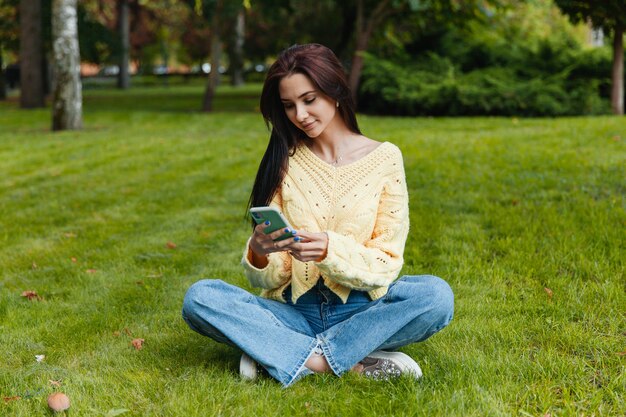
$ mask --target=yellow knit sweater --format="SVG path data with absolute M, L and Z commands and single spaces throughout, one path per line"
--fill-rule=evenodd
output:
M 408 197 L 401 151 L 393 144 L 384 142 L 364 157 L 347 165 L 335 167 L 320 159 L 307 146 L 301 145 L 289 160 L 288 171 L 271 205 L 278 208 L 296 230 L 305 230 L 311 232 L 326 232 L 329 238 L 326 258 L 320 262 L 301 262 L 293 258 L 286 252 L 271 253 L 268 258 L 269 264 L 263 269 L 255 268 L 249 260 L 250 250 L 248 241 L 242 261 L 246 275 L 253 286 L 262 288 L 262 296 L 283 301 L 282 295 L 283 289 L 292 284 L 292 303 L 315 285 L 320 277 L 324 278 L 324 283 L 346 303 L 351 289 L 367 291 L 372 299 L 377 299 L 386 294 L 388 287 L 398 276 L 403 264 L 403 253 L 409 227 Z

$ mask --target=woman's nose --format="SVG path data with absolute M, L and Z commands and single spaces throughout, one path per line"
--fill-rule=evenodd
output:
M 308 116 L 308 113 L 304 107 L 298 106 L 297 105 L 296 112 L 296 119 L 301 122 L 305 120 Z

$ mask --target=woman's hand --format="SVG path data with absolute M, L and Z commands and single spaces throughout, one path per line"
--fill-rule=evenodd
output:
M 305 262 L 313 261 L 318 262 L 322 261 L 327 256 L 328 240 L 328 236 L 325 232 L 317 233 L 302 231 L 296 231 L 294 237 L 279 242 L 275 242 L 277 247 L 290 252 L 291 256 L 300 261 Z
M 254 265 L 262 268 L 267 265 L 267 261 L 266 256 L 274 252 L 288 251 L 294 258 L 303 262 L 314 261 L 318 262 L 322 260 L 326 257 L 328 244 L 328 237 L 326 233 L 316 233 L 283 229 L 278 230 L 269 234 L 265 234 L 264 231 L 269 225 L 261 224 L 255 227 L 254 232 L 250 241 L 250 246 L 253 256 L 252 260 Z M 293 237 L 274 242 L 274 239 L 278 238 L 286 233 L 292 233 Z
M 295 232 L 290 229 L 280 229 L 268 234 L 265 234 L 265 229 L 271 225 L 268 221 L 267 223 L 263 223 L 256 226 L 250 241 L 250 247 L 254 254 L 261 256 L 266 256 L 274 252 L 278 252 L 287 250 L 277 245 L 277 244 L 282 242 L 275 242 L 273 241 L 286 233 L 292 233 L 295 237 Z M 293 238 L 292 238 L 287 239 L 293 241 Z

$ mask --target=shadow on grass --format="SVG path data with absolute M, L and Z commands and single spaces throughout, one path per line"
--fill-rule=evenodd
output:
M 125 90 L 120 90 L 113 88 L 86 88 L 84 92 L 83 103 L 86 112 L 97 111 L 131 112 L 136 111 L 185 113 L 201 113 L 205 87 L 202 83 L 196 83 L 183 84 L 138 86 Z M 258 112 L 259 100 L 261 89 L 261 84 L 247 84 L 240 87 L 234 87 L 226 85 L 219 86 L 214 97 L 213 112 Z
M 118 112 L 131 112 L 136 111 L 159 112 L 192 113 L 201 113 L 202 101 L 202 93 L 168 93 L 149 95 L 149 101 L 144 93 L 130 93 L 115 95 L 103 95 L 93 92 L 84 98 L 84 107 L 86 112 L 96 111 L 101 112 L 111 111 Z M 216 96 L 213 108 L 213 112 L 258 112 L 258 95 L 231 93 L 223 93 Z
M 92 88 L 84 85 L 83 94 L 83 108 L 85 113 L 103 113 L 110 112 L 121 113 L 144 112 L 167 113 L 202 113 L 202 106 L 204 94 L 204 86 L 197 83 L 191 84 L 175 84 L 167 86 L 152 85 L 132 87 L 127 90 L 121 90 L 111 87 Z M 213 113 L 259 113 L 259 101 L 262 88 L 260 84 L 247 84 L 241 87 L 233 87 L 226 85 L 218 87 L 213 104 Z M 5 100 L 0 102 L 4 106 L 9 109 L 19 110 L 19 92 L 14 92 Z M 49 111 L 51 104 L 51 98 L 49 95 L 46 99 L 46 109 L 35 109 Z
M 185 368 L 199 368 L 208 369 L 214 372 L 238 377 L 239 373 L 239 362 L 241 355 L 241 351 L 236 348 L 216 342 L 206 337 L 199 335 L 188 329 L 188 332 L 182 336 L 174 337 L 169 336 L 165 338 L 159 336 L 158 345 L 152 353 L 163 363 L 167 363 L 172 364 L 172 367 Z

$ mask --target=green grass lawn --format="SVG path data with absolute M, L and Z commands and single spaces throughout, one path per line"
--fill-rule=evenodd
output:
M 257 108 L 258 85 L 239 90 L 222 87 L 213 115 L 198 113 L 203 87 L 194 85 L 136 87 L 127 92 L 85 88 L 84 131 L 50 133 L 50 110 L 19 110 L 15 99 L 0 105 L 0 416 L 48 416 L 46 395 L 59 389 L 71 397 L 71 416 L 280 416 L 303 415 L 338 416 L 626 416 L 626 117 L 552 119 L 469 118 L 457 119 L 359 117 L 367 136 L 396 143 L 403 150 L 411 200 L 411 226 L 404 274 L 436 274 L 448 280 L 456 294 L 456 316 L 449 327 L 428 341 L 402 349 L 419 362 L 426 376 L 418 382 L 405 379 L 380 384 L 351 374 L 341 379 L 326 375 L 309 376 L 287 390 L 267 377 L 253 383 L 239 380 L 237 351 L 192 333 L 179 316 L 184 293 L 193 282 L 206 277 L 219 278 L 249 289 L 238 262 L 250 228 L 243 215 L 255 172 L 269 137 Z M 135 350 L 130 342 L 137 337 L 146 340 L 142 350 Z M 36 291 L 40 300 L 20 296 L 26 290 Z M 34 355 L 46 355 L 40 363 Z

